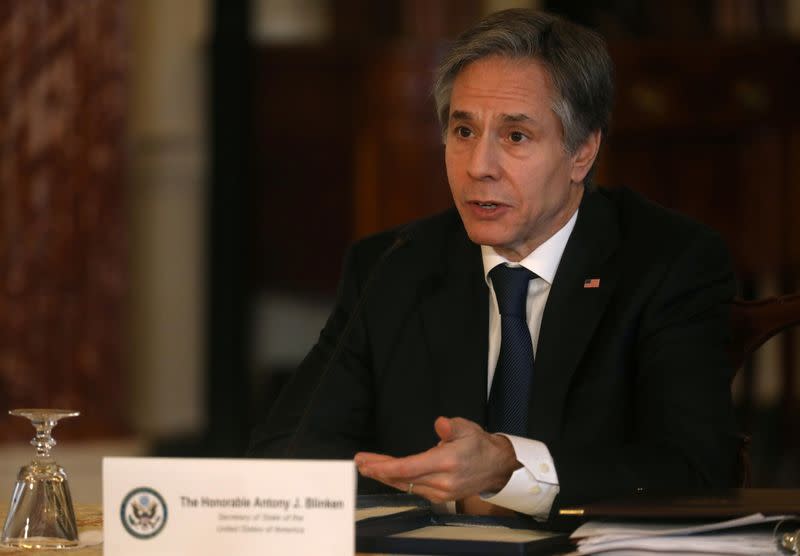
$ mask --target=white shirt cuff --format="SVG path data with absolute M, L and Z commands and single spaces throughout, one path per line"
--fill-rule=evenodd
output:
M 547 519 L 554 500 L 560 489 L 557 475 L 552 457 L 546 445 L 538 440 L 503 434 L 512 444 L 517 460 L 524 466 L 514 472 L 506 485 L 497 493 L 482 493 L 481 498 L 490 503 L 538 518 Z

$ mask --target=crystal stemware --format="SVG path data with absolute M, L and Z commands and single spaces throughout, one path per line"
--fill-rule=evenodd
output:
M 51 434 L 52 430 L 61 418 L 79 416 L 77 411 L 57 409 L 17 409 L 9 411 L 11 415 L 28 418 L 36 429 L 36 434 L 31 443 L 36 448 L 36 455 L 31 462 L 20 469 L 0 541 L 3 545 L 20 548 L 43 549 L 71 548 L 78 545 L 78 535 L 74 510 L 66 475 L 63 468 L 55 462 L 50 452 L 56 443 Z

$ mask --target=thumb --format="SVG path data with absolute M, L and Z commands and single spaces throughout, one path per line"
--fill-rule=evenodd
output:
M 441 440 L 439 444 L 451 441 L 454 437 L 454 432 L 453 419 L 441 416 L 436 419 L 434 427 L 436 433 Z
M 480 430 L 480 427 L 468 420 L 460 418 L 456 418 L 438 417 L 434 424 L 435 431 L 441 440 L 440 443 L 449 442 L 468 435 L 477 429 Z

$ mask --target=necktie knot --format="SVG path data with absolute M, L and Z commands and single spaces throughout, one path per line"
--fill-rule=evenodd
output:
M 497 299 L 500 316 L 505 316 L 526 318 L 526 303 L 529 281 L 537 277 L 534 273 L 523 267 L 511 267 L 504 265 L 498 265 L 489 272 Z

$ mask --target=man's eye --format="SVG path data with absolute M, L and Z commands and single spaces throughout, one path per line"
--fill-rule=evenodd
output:
M 471 136 L 472 134 L 471 130 L 470 129 L 463 126 L 460 126 L 455 129 L 457 135 L 463 138 L 467 138 Z
M 523 133 L 518 131 L 514 131 L 509 134 L 509 138 L 512 142 L 517 143 L 522 142 L 527 137 Z

